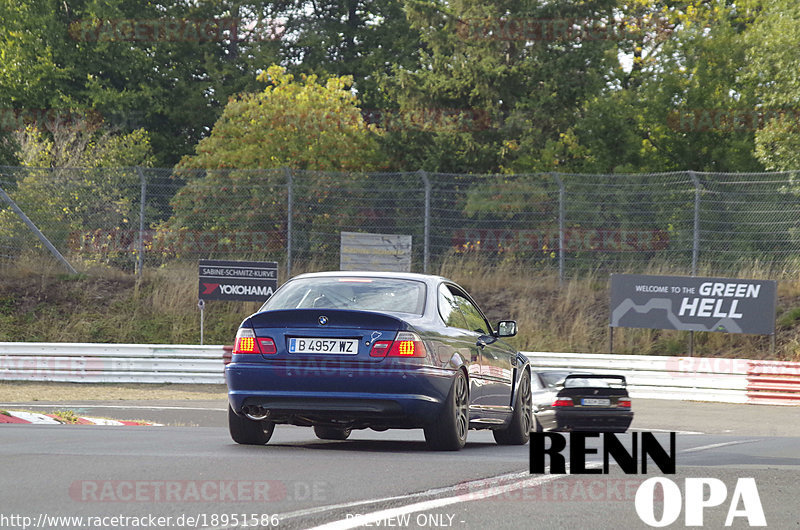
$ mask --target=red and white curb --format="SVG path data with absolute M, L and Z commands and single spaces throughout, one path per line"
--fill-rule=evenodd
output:
M 58 414 L 44 414 L 20 411 L 0 411 L 0 424 L 6 423 L 23 424 L 47 424 L 52 425 L 69 424 L 92 425 L 135 426 L 143 425 L 152 426 L 161 426 L 161 424 L 141 421 L 124 421 L 86 417 L 75 417 L 76 421 L 72 422 L 61 420 Z

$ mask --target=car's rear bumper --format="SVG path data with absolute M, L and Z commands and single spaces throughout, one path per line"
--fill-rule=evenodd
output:
M 537 418 L 542 426 L 546 430 L 571 431 L 624 431 L 628 429 L 633 419 L 633 412 L 629 410 L 572 410 L 545 411 L 537 414 Z
M 273 416 L 283 419 L 295 416 L 318 421 L 352 421 L 357 423 L 394 426 L 423 426 L 436 418 L 449 392 L 455 372 L 451 370 L 419 366 L 388 367 L 338 366 L 327 365 L 324 370 L 310 370 L 305 367 L 284 364 L 276 365 L 261 362 L 257 363 L 230 363 L 225 370 L 229 401 L 232 409 L 238 414 L 244 406 L 259 406 L 269 410 Z

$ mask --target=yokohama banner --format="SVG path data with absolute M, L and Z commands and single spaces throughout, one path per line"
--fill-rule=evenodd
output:
M 277 262 L 255 262 L 233 261 L 199 260 L 199 300 L 219 300 L 256 301 L 263 302 L 272 295 L 277 288 Z

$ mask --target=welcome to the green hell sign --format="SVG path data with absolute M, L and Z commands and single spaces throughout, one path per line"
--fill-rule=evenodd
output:
M 777 282 L 769 280 L 752 280 L 716 278 L 611 274 L 610 326 L 691 331 L 711 331 L 768 335 L 774 333 L 777 296 Z

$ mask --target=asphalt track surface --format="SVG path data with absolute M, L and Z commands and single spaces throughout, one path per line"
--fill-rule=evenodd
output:
M 262 447 L 236 445 L 228 438 L 224 401 L 118 402 L 110 403 L 0 404 L 0 408 L 48 412 L 66 408 L 85 415 L 156 421 L 165 427 L 139 427 L 0 425 L 0 528 L 107 528 L 349 528 L 363 522 L 367 527 L 491 529 L 496 528 L 647 528 L 635 511 L 634 496 L 643 479 L 663 475 L 652 463 L 647 475 L 624 475 L 612 464 L 609 475 L 529 475 L 529 447 L 500 447 L 487 431 L 471 431 L 466 449 L 453 453 L 427 451 L 421 431 L 356 431 L 347 442 L 318 441 L 309 428 L 277 426 L 270 444 Z M 726 485 L 728 496 L 721 506 L 705 509 L 705 528 L 722 528 L 738 478 L 754 477 L 769 528 L 800 528 L 800 411 L 795 407 L 778 407 L 636 400 L 633 431 L 652 430 L 666 447 L 669 431 L 677 431 L 677 474 L 666 476 L 684 489 L 684 478 L 717 478 Z M 735 518 L 732 528 L 749 528 L 746 517 Z M 684 513 L 669 528 L 684 528 Z M 52 518 L 65 516 L 84 517 L 81 521 Z

